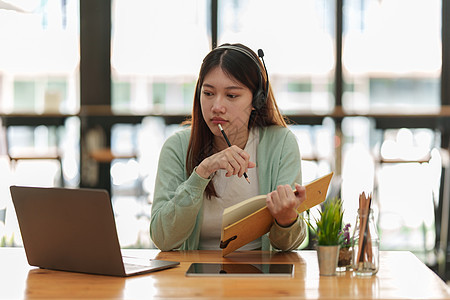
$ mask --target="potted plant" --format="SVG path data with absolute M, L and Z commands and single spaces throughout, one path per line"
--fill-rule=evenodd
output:
M 340 233 L 339 242 L 340 248 L 339 252 L 338 265 L 337 271 L 342 272 L 343 272 L 351 268 L 352 260 L 352 238 L 350 235 L 350 228 L 351 226 L 348 222 L 343 228 Z
M 320 275 L 335 275 L 336 273 L 339 252 L 343 213 L 342 204 L 342 200 L 337 197 L 326 200 L 322 207 L 322 211 L 319 211 L 319 218 L 314 218 L 316 224 L 315 228 L 308 220 L 307 223 L 317 237 L 317 251 Z

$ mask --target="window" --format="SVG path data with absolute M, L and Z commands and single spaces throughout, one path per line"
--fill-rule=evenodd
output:
M 334 82 L 334 48 L 335 8 L 334 1 L 321 0 L 317 1 L 306 1 L 286 0 L 282 3 L 268 0 L 246 0 L 242 1 L 219 1 L 218 16 L 218 45 L 225 43 L 243 43 L 255 51 L 260 48 L 264 50 L 265 60 L 269 75 L 279 106 L 283 113 L 314 112 L 324 113 L 331 112 L 334 106 L 333 86 Z
M 77 87 L 79 56 L 79 1 L 74 0 L 60 1 L 29 1 L 4 1 L 4 8 L 0 10 L 0 39 L 2 43 L 0 50 L 0 111 L 5 113 L 16 112 L 48 112 L 77 113 L 79 106 Z
M 125 112 L 150 112 L 171 114 L 182 113 L 189 113 L 191 109 L 195 83 L 203 58 L 210 49 L 210 44 L 207 17 L 207 0 L 151 1 L 124 0 L 114 0 L 113 5 L 112 55 L 111 59 L 113 87 L 113 110 Z
M 349 0 L 344 2 L 343 70 L 346 87 L 343 97 L 343 107 L 346 111 L 359 113 L 388 110 L 407 113 L 422 112 L 426 111 L 435 112 L 439 109 L 440 101 L 441 44 L 441 1 L 437 0 L 424 1 L 420 0 L 409 1 L 405 0 Z

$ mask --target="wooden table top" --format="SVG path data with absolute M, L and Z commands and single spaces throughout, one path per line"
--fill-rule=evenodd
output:
M 174 268 L 126 278 L 47 270 L 28 266 L 23 248 L 0 248 L 0 299 L 55 298 L 61 299 L 74 298 L 144 299 L 155 298 L 205 298 L 216 299 L 220 298 L 319 299 L 450 299 L 449 289 L 443 281 L 410 252 L 380 252 L 380 269 L 377 275 L 367 278 L 355 277 L 351 271 L 337 276 L 319 276 L 316 251 L 287 252 L 283 253 L 252 251 L 233 252 L 223 259 L 220 251 L 184 251 L 162 252 L 155 250 L 123 250 L 124 255 L 180 261 L 180 265 Z M 185 273 L 191 262 L 250 263 L 294 263 L 295 271 L 293 278 L 257 277 L 186 277 Z

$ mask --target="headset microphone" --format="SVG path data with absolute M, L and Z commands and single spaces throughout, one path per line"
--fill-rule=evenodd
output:
M 266 66 L 264 60 L 264 53 L 262 49 L 258 49 L 258 55 L 261 59 L 265 70 L 266 76 L 266 81 L 265 94 L 265 98 L 269 97 L 268 96 L 269 79 L 269 78 Z

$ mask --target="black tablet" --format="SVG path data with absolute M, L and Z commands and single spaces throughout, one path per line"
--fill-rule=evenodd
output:
M 186 276 L 259 276 L 274 276 L 278 277 L 282 276 L 289 277 L 293 277 L 294 268 L 293 264 L 268 264 L 226 263 L 192 263 L 186 272 Z

